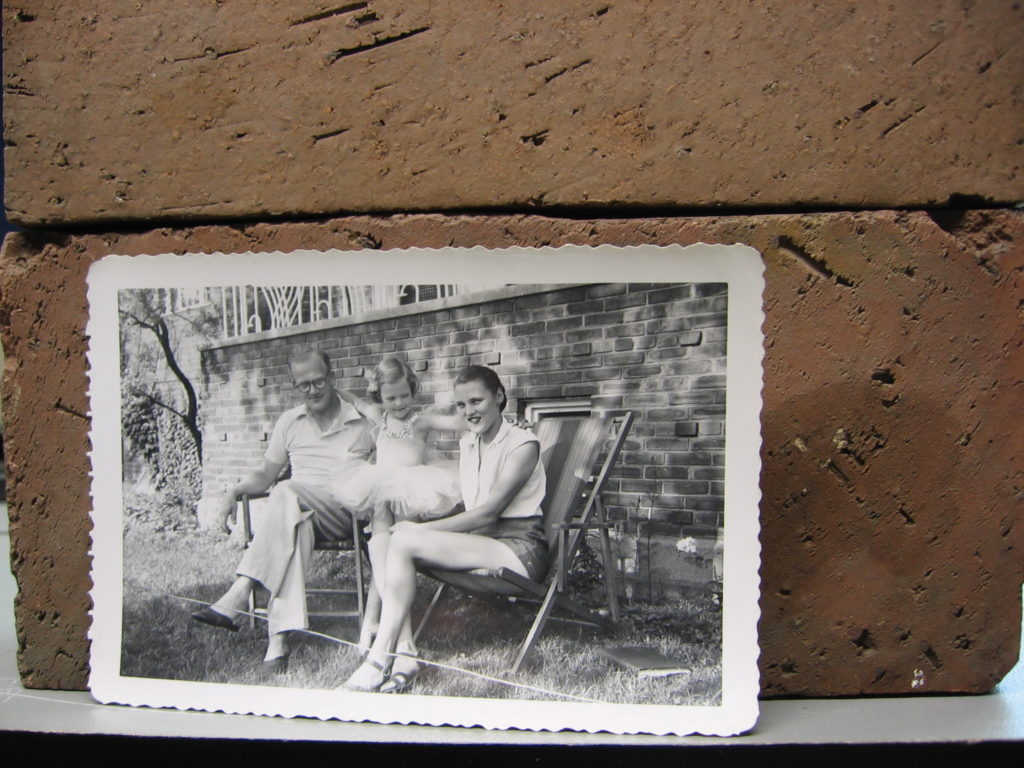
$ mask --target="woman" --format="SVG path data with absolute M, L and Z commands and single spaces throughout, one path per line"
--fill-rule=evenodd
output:
M 460 441 L 460 477 L 465 510 L 452 516 L 423 522 L 403 521 L 394 524 L 387 552 L 379 630 L 367 656 L 343 687 L 349 690 L 392 692 L 407 691 L 419 669 L 416 660 L 400 654 L 414 654 L 409 616 L 415 593 L 416 564 L 451 570 L 495 569 L 506 568 L 533 579 L 541 576 L 547 558 L 540 505 L 545 493 L 545 477 L 537 438 L 530 432 L 510 425 L 501 417 L 508 398 L 496 372 L 483 366 L 469 366 L 457 376 L 454 389 L 456 406 L 468 432 Z M 389 665 L 395 648 L 400 655 Z

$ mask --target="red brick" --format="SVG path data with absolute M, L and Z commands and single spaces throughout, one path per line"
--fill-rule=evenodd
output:
M 692 422 L 684 422 L 680 421 L 675 423 L 674 428 L 675 435 L 679 437 L 693 437 L 699 434 L 699 424 Z
M 635 337 L 644 335 L 646 332 L 644 323 L 633 323 L 614 325 L 607 327 L 603 334 L 608 337 Z
M 902 212 L 597 222 L 530 219 L 530 242 L 622 242 L 631 237 L 651 242 L 750 242 L 764 253 L 767 266 L 763 475 L 762 681 L 768 694 L 908 693 L 913 670 L 929 664 L 928 690 L 987 690 L 1015 662 L 1019 621 L 1019 567 L 1005 552 L 1023 548 L 1012 488 L 1020 486 L 1019 354 L 1020 317 L 1011 279 L 1021 264 L 1022 213 L 1008 212 Z M 83 272 L 89 263 L 103 253 L 275 249 L 337 244 L 338 227 L 366 233 L 392 245 L 501 244 L 521 219 L 404 217 L 321 222 L 118 233 L 107 236 L 64 234 L 65 244 L 40 248 L 22 234 L 14 237 L 4 260 L 2 294 L 7 370 L 5 415 L 12 540 L 20 589 L 18 612 L 22 669 L 31 671 L 30 685 L 85 681 L 88 598 L 87 426 L 51 408 L 55 399 L 84 412 Z M 888 440 L 884 448 L 863 454 L 866 471 L 831 441 L 839 427 L 853 437 L 851 452 L 872 428 Z M 665 453 L 666 461 L 691 472 L 722 471 L 722 452 Z M 931 667 L 921 648 L 899 643 L 893 617 L 929 646 L 943 667 Z M 644 517 L 650 494 L 621 494 L 615 506 Z M 807 266 L 787 243 L 796 244 L 849 286 Z M 866 629 L 877 641 L 869 660 L 848 638 Z M 66 601 L 58 623 L 38 620 L 55 598 Z M 871 377 L 882 364 L 891 367 L 896 380 L 888 385 Z M 712 534 L 722 516 L 715 510 L 698 510 Z M 286 397 L 275 374 L 267 391 L 282 404 Z M 963 552 L 978 552 L 978 568 L 964 568 Z M 894 510 L 900 504 L 915 517 L 913 526 Z M 963 634 L 971 638 L 970 654 L 955 644 Z M 826 467 L 844 466 L 848 485 Z M 48 555 L 55 566 L 35 568 Z
M 667 309 L 664 305 L 650 305 L 625 310 L 623 321 L 626 323 L 662 318 L 666 317 Z
M 723 450 L 725 447 L 725 439 L 722 437 L 705 437 L 691 441 L 691 447 L 696 450 Z
M 563 395 L 562 387 L 558 386 L 533 386 L 526 389 L 526 396 L 530 398 L 555 397 L 559 397 Z
M 685 409 L 667 408 L 651 408 L 646 411 L 645 417 L 647 421 L 670 421 L 674 422 L 687 416 L 687 412 Z
M 656 342 L 656 337 L 652 336 L 646 336 L 635 339 L 635 347 L 642 350 L 649 349 L 655 346 Z
M 625 405 L 630 408 L 646 408 L 655 405 L 668 405 L 669 397 L 667 393 L 631 393 L 624 396 L 623 400 Z
M 670 396 L 670 403 L 673 405 L 680 405 L 699 404 L 703 405 L 712 404 L 718 402 L 720 397 L 719 392 L 710 390 L 700 390 L 696 391 L 679 391 L 673 392 Z
M 654 376 L 660 374 L 662 371 L 661 366 L 651 365 L 642 366 L 627 368 L 624 373 L 625 376 L 633 378 L 638 377 L 645 377 Z
M 567 317 L 557 320 L 549 320 L 546 324 L 546 329 L 548 332 L 559 331 L 565 331 L 575 329 L 581 327 L 583 322 L 583 317 Z
M 664 464 L 664 454 L 659 452 L 633 451 L 626 451 L 621 454 L 621 462 L 628 465 L 637 465 L 646 466 L 652 468 L 656 465 Z
M 593 346 L 590 342 L 583 342 L 581 343 L 572 344 L 569 350 L 569 354 L 574 355 L 591 355 Z
M 727 319 L 727 315 L 723 312 L 719 313 L 713 313 L 701 315 L 695 315 L 690 318 L 690 327 L 695 328 L 705 328 L 709 327 L 722 326 L 726 325 Z
M 586 328 L 579 330 L 569 330 L 564 333 L 564 338 L 566 342 L 575 343 L 598 340 L 602 338 L 603 334 L 601 329 Z
M 693 286 L 693 296 L 698 297 L 715 296 L 727 294 L 727 284 L 723 283 L 698 283 Z
M 605 312 L 586 315 L 583 319 L 586 326 L 615 325 L 622 325 L 624 316 L 620 310 L 619 312 Z
M 723 403 L 722 405 L 699 405 L 695 406 L 690 409 L 690 417 L 697 419 L 712 416 L 725 416 L 726 412 L 726 407 Z
M 709 375 L 707 376 L 700 376 L 696 378 L 693 386 L 696 388 L 719 388 L 725 386 L 725 376 L 719 375 Z
M 617 353 L 607 354 L 603 356 L 603 365 L 610 366 L 635 365 L 645 362 L 645 355 L 641 352 L 626 352 L 622 353 Z
M 669 317 L 647 321 L 644 326 L 644 330 L 640 332 L 652 335 L 664 332 L 683 331 L 690 331 L 693 326 L 691 318 L 687 317 Z
M 636 306 L 640 306 L 647 303 L 647 294 L 630 292 L 622 295 L 606 299 L 605 305 L 608 310 L 621 309 Z M 629 291 L 638 291 L 643 290 L 630 284 Z
M 694 521 L 694 515 L 692 512 L 681 510 L 670 510 L 666 516 L 666 522 L 679 525 L 691 525 Z
M 720 512 L 724 510 L 724 499 L 707 496 L 687 496 L 684 501 L 683 508 L 694 511 L 699 511 Z M 715 524 L 715 518 L 711 518 L 710 524 Z M 698 517 L 697 522 L 702 522 Z
M 641 380 L 621 380 L 603 381 L 597 379 L 598 385 L 602 394 L 612 394 L 637 392 L 640 388 L 641 384 Z M 585 373 L 583 378 L 588 379 L 587 373 Z
M 687 495 L 688 496 L 698 494 L 707 494 L 709 490 L 709 485 L 707 481 L 693 480 L 687 481 L 665 481 L 662 485 L 664 493 L 669 494 Z M 691 509 L 698 509 L 698 507 L 687 504 L 686 508 Z
M 700 466 L 704 466 L 713 464 L 713 454 L 706 452 L 687 451 L 682 453 L 670 453 L 666 454 L 666 462 L 671 465 L 678 465 L 694 467 Z M 654 450 L 657 449 L 669 451 L 674 451 L 678 441 L 657 439 L 659 440 L 650 442 L 656 442 L 656 446 L 648 444 L 646 448 Z
M 604 299 L 589 299 L 584 301 L 568 304 L 566 310 L 569 315 L 586 315 L 591 316 L 603 312 L 605 308 L 605 304 Z
M 713 526 L 718 526 L 720 523 L 720 516 L 718 513 L 709 511 L 696 511 L 694 514 L 694 523 L 698 525 Z
M 687 468 L 678 466 L 664 467 L 666 466 L 647 466 L 643 468 L 643 477 L 649 480 L 660 481 L 687 481 L 689 472 Z M 673 491 L 666 489 L 662 489 L 660 493 L 664 494 L 677 493 L 677 491 Z
M 623 294 L 626 290 L 626 286 L 621 284 L 609 284 L 605 285 L 595 285 L 587 288 L 587 298 L 599 298 Z
M 685 347 L 670 347 L 651 350 L 647 353 L 647 359 L 652 362 L 658 362 L 679 359 L 688 355 L 689 349 Z

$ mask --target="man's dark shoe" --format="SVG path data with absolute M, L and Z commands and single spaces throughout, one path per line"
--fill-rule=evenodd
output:
M 287 673 L 289 657 L 288 655 L 283 655 L 262 662 L 261 670 L 264 676 L 275 676 Z
M 239 628 L 232 620 L 225 615 L 214 610 L 211 606 L 206 606 L 192 613 L 191 618 L 195 621 L 231 631 L 237 632 Z

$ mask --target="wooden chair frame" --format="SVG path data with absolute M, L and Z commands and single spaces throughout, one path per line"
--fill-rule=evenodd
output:
M 365 611 L 366 591 L 363 574 L 364 564 L 368 559 L 365 537 L 358 521 L 350 512 L 353 535 L 351 539 L 323 540 L 314 542 L 314 551 L 353 551 L 356 585 L 356 589 L 346 589 L 305 587 L 306 595 L 322 595 L 341 596 L 356 595 L 356 609 L 335 611 L 308 611 L 309 616 L 315 618 L 338 618 L 357 617 L 361 627 Z M 237 497 L 238 507 L 237 514 L 242 526 L 246 547 L 253 538 L 252 521 L 250 501 L 269 497 L 269 491 L 258 494 L 242 494 Z M 257 607 L 255 603 L 255 593 L 250 593 L 249 620 L 250 628 L 255 626 L 256 616 L 266 614 L 266 609 Z
M 632 411 L 597 412 L 579 423 L 565 463 L 562 467 L 545 466 L 545 470 L 558 476 L 549 478 L 548 489 L 556 489 L 543 505 L 549 544 L 549 564 L 546 579 L 535 581 L 506 568 L 484 573 L 477 571 L 465 572 L 423 568 L 421 572 L 441 582 L 415 632 L 417 639 L 428 622 L 448 586 L 484 598 L 499 596 L 540 603 L 529 631 L 516 654 L 511 670 L 516 673 L 537 641 L 553 611 L 557 608 L 585 621 L 610 630 L 613 625 L 606 618 L 568 597 L 568 571 L 579 548 L 589 531 L 595 530 L 599 533 L 608 609 L 612 622 L 618 622 L 619 613 L 609 532 L 614 523 L 607 519 L 600 497 L 610 472 L 616 463 L 634 418 Z M 609 445 L 605 458 L 596 474 L 590 474 L 605 442 Z M 546 450 L 544 429 L 538 429 L 543 458 Z

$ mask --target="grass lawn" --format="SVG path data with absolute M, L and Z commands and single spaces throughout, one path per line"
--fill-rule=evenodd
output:
M 623 606 L 623 617 L 612 635 L 587 625 L 550 620 L 539 642 L 517 675 L 506 671 L 529 627 L 530 618 L 522 607 L 499 605 L 450 592 L 420 638 L 420 653 L 425 659 L 553 693 L 488 681 L 457 671 L 425 665 L 412 691 L 419 694 L 470 697 L 564 700 L 558 693 L 607 702 L 716 706 L 721 704 L 721 610 L 712 595 L 697 595 L 666 605 Z M 175 525 L 176 530 L 133 518 L 125 530 L 122 676 L 319 689 L 335 688 L 358 666 L 356 649 L 310 633 L 295 638 L 288 673 L 268 678 L 259 671 L 266 643 L 264 624 L 232 633 L 191 622 L 190 613 L 197 605 L 182 598 L 212 602 L 227 588 L 241 554 L 240 548 L 223 537 Z M 656 648 L 689 668 L 691 672 L 662 678 L 643 678 L 617 667 L 597 654 L 599 647 L 633 645 Z M 309 584 L 350 584 L 352 580 L 350 554 L 317 552 Z M 311 630 L 353 642 L 359 633 L 354 620 L 314 620 Z M 417 620 L 435 586 L 423 576 L 413 620 Z M 583 599 L 591 591 L 583 584 Z

